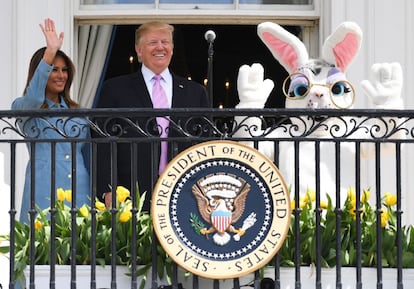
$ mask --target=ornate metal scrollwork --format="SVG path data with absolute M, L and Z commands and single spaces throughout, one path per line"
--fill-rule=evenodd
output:
M 410 111 L 351 111 L 325 110 L 308 112 L 279 109 L 246 110 L 222 109 L 218 110 L 212 109 L 174 109 L 162 111 L 150 110 L 132 110 L 124 109 L 108 110 L 78 110 L 62 112 L 53 112 L 44 110 L 17 112 L 6 111 L 0 118 L 1 122 L 1 134 L 4 136 L 12 132 L 23 138 L 39 138 L 43 133 L 54 132 L 58 137 L 71 138 L 79 136 L 84 130 L 89 129 L 93 135 L 100 137 L 145 137 L 156 138 L 160 136 L 160 129 L 156 122 L 156 117 L 168 117 L 170 121 L 169 130 L 174 137 L 193 138 L 237 138 L 237 137 L 262 139 L 269 138 L 289 138 L 320 137 L 338 139 L 343 138 L 362 139 L 412 138 L 414 134 L 414 127 L 413 123 L 414 113 Z

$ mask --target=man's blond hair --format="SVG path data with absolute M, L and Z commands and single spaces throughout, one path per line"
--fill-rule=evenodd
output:
M 150 21 L 152 22 L 147 22 L 141 25 L 136 29 L 135 34 L 135 45 L 139 44 L 139 42 L 143 35 L 150 31 L 157 30 L 165 30 L 171 33 L 171 37 L 173 38 L 174 27 L 171 25 L 167 23 L 159 21 Z

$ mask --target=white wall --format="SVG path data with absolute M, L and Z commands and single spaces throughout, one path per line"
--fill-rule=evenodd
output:
M 58 32 L 63 31 L 65 34 L 64 43 L 62 48 L 68 55 L 72 55 L 73 26 L 73 22 L 69 21 L 72 15 L 69 3 L 74 1 L 56 0 L 38 0 L 34 1 L 28 0 L 16 0 L 12 3 L 15 7 L 16 15 L 12 21 L 17 37 L 17 43 L 12 55 L 16 62 L 14 75 L 16 78 L 16 85 L 13 89 L 13 99 L 21 94 L 25 85 L 29 61 L 32 55 L 37 49 L 46 45 L 44 38 L 39 26 L 46 18 L 51 18 L 55 20 L 56 26 Z
M 2 56 L 2 63 L 0 71 L 0 77 L 1 81 L 0 90 L 0 110 L 9 110 L 12 100 L 22 94 L 26 81 L 28 68 L 28 64 L 33 53 L 40 47 L 45 46 L 45 42 L 41 31 L 38 24 L 42 22 L 45 18 L 50 17 L 56 20 L 57 29 L 65 32 L 64 50 L 69 56 L 73 50 L 73 21 L 71 5 L 73 1 L 57 0 L 2 0 L 0 12 L 0 36 L 2 40 L 0 47 L 0 53 Z M 2 196 L 0 204 L 0 234 L 5 234 L 9 232 L 8 212 L 10 207 L 9 192 L 10 173 L 9 148 L 4 145 L 0 145 L 0 191 L 8 196 Z M 0 282 L 4 288 L 8 288 L 9 269 L 7 257 L 0 256 Z M 18 171 L 24 171 L 27 158 L 27 152 L 25 146 L 20 146 L 17 156 Z M 24 179 L 23 173 L 16 176 L 16 191 L 21 193 Z M 20 207 L 20 200 L 21 196 L 16 196 L 17 206 Z
M 414 98 L 409 96 L 413 90 L 414 86 L 414 82 L 410 81 L 414 76 L 414 58 L 412 52 L 414 48 L 414 23 L 413 19 L 414 9 L 414 3 L 410 0 L 345 0 L 343 1 L 331 1 L 332 10 L 324 12 L 323 24 L 325 31 L 329 31 L 344 21 L 356 21 L 361 27 L 364 34 L 361 51 L 355 62 L 352 64 L 348 73 L 350 78 L 357 87 L 357 91 L 361 92 L 359 84 L 360 81 L 367 78 L 369 74 L 369 69 L 372 64 L 378 62 L 391 62 L 396 61 L 402 63 L 405 81 L 403 91 L 403 95 L 407 109 L 414 109 Z M 368 107 L 368 99 L 360 98 L 357 104 L 358 108 Z
M 2 7 L 0 10 L 0 26 L 4 29 L 0 29 L 0 39 L 2 39 L 2 45 L 0 45 L 0 51 L 2 56 L 2 69 L 0 69 L 0 77 L 1 81 L 0 90 L 0 109 L 8 108 L 10 104 L 12 97 L 13 78 L 11 73 L 13 65 L 11 54 L 12 55 L 14 40 L 14 32 L 12 22 L 13 4 L 14 0 L 4 0 L 2 3 Z M 2 161 L 5 153 L 0 151 L 0 192 L 1 196 L 0 207 L 0 234 L 7 234 L 9 231 L 8 213 L 10 201 L 8 186 L 4 184 L 5 180 L 3 177 L 5 169 L 6 163 Z M 9 269 L 8 260 L 5 256 L 0 256 L 0 284 L 2 284 L 4 288 L 8 288 Z
M 6 109 L 9 107 L 12 96 L 13 80 L 11 71 L 14 64 L 12 61 L 12 53 L 15 43 L 14 38 L 15 32 L 12 17 L 13 11 L 12 7 L 14 2 L 13 0 L 4 0 L 1 5 L 2 7 L 0 11 L 0 26 L 6 29 L 0 29 L 0 36 L 2 40 L 2 44 L 0 47 L 1 55 L 3 55 L 2 60 L 2 68 L 0 71 L 0 78 L 2 82 L 2 85 L 0 85 L 0 93 L 2 97 L 0 97 L 0 109 Z
M 356 88 L 357 94 L 356 108 L 369 108 L 369 101 L 365 98 L 359 85 L 360 81 L 369 77 L 369 69 L 373 63 L 382 62 L 398 62 L 402 65 L 404 77 L 404 83 L 402 95 L 407 109 L 414 109 L 414 57 L 413 53 L 414 49 L 414 0 L 346 0 L 342 1 L 330 1 L 331 10 L 323 10 L 322 29 L 325 38 L 331 30 L 344 21 L 356 21 L 361 27 L 364 34 L 361 51 L 355 62 L 351 65 L 347 73 L 349 78 Z M 404 148 L 402 169 L 403 179 L 403 197 L 402 208 L 404 212 L 403 217 L 405 222 L 414 223 L 414 212 L 410 206 L 414 201 L 412 190 L 414 186 L 414 179 L 412 175 L 414 168 L 414 150 L 412 146 Z M 365 173 L 365 178 L 371 179 L 375 177 L 373 165 Z M 388 180 L 384 180 L 392 185 L 392 177 Z M 385 169 L 388 161 L 384 159 Z

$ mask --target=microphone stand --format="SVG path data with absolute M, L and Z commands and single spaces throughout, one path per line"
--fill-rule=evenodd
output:
M 213 56 L 214 52 L 213 47 L 213 41 L 209 41 L 208 56 L 208 62 L 207 81 L 207 87 L 210 105 L 210 107 L 214 107 L 213 102 Z

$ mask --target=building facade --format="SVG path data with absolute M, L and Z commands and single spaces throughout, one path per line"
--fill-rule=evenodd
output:
M 22 93 L 25 85 L 29 60 L 34 51 L 45 43 L 38 24 L 48 17 L 55 19 L 58 30 L 65 32 L 63 50 L 79 64 L 83 41 L 81 28 L 92 25 L 137 24 L 152 19 L 164 20 L 173 24 L 216 24 L 235 25 L 240 24 L 255 25 L 266 20 L 287 25 L 298 25 L 303 27 L 303 40 L 312 56 L 318 56 L 321 44 L 337 25 L 344 21 L 356 21 L 362 28 L 364 35 L 361 51 L 347 73 L 349 80 L 355 85 L 357 96 L 356 108 L 369 108 L 369 100 L 364 98 L 359 82 L 368 78 L 371 65 L 378 62 L 400 62 L 403 68 L 404 82 L 402 95 L 407 109 L 414 109 L 414 98 L 411 93 L 414 89 L 414 21 L 412 16 L 414 12 L 414 2 L 410 0 L 348 0 L 332 1 L 328 0 L 296 1 L 250 1 L 245 0 L 225 1 L 164 1 L 160 0 L 146 1 L 135 1 L 141 4 L 115 2 L 135 2 L 133 1 L 41 0 L 2 0 L 0 15 L 2 45 L 0 49 L 3 59 L 0 74 L 1 83 L 0 90 L 0 110 L 9 110 L 12 101 Z M 406 151 L 403 165 L 403 200 L 404 222 L 414 223 L 414 213 L 408 206 L 414 202 L 414 195 L 408 193 L 414 185 L 414 179 L 409 175 L 413 170 L 414 151 Z M 10 185 L 8 150 L 0 150 L 0 174 L 4 179 L 0 180 L 3 189 Z M 9 201 L 1 201 L 0 216 L 7 216 Z M 73 89 L 77 92 L 83 84 L 78 72 Z M 22 190 L 24 174 L 16 178 L 17 191 Z M 91 102 L 83 100 L 78 92 L 73 94 L 78 101 L 89 106 Z M 27 152 L 18 155 L 20 163 L 25 164 L 27 159 Z M 8 231 L 8 223 L 1 224 L 1 234 Z M 363 174 L 369 178 L 373 171 L 368 168 Z M 99 81 L 99 74 L 93 81 Z M 1 274 L 4 279 L 8 274 Z M 4 285 L 7 280 L 0 280 Z M 287 2 L 288 4 L 275 3 Z

